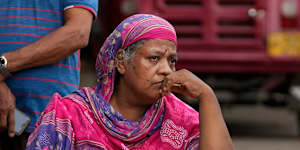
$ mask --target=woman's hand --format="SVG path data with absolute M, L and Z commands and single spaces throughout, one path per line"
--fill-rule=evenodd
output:
M 219 104 L 215 95 L 211 88 L 200 79 L 188 70 L 183 69 L 172 73 L 167 76 L 164 81 L 161 88 L 161 94 L 164 96 L 169 95 L 170 92 L 175 92 L 187 96 L 198 99 L 199 101 L 199 117 L 199 121 L 201 122 L 201 126 L 199 127 L 201 134 L 199 141 L 199 149 L 202 150 L 221 150 L 219 149 L 226 150 L 234 150 L 233 145 L 225 123 L 222 114 Z
M 191 72 L 185 69 L 183 69 L 172 73 L 167 76 L 166 77 L 163 83 L 161 88 L 161 92 L 162 96 L 166 96 L 169 95 L 170 92 L 174 92 L 186 96 L 193 98 L 202 99 L 202 96 L 205 95 L 210 94 L 208 95 L 213 94 L 213 92 L 210 87 L 195 75 Z
M 8 129 L 8 133 L 10 137 L 13 137 L 15 134 L 15 120 L 14 115 L 15 101 L 15 97 L 11 92 L 4 81 L 0 81 L 0 132 L 5 131 L 3 130 Z

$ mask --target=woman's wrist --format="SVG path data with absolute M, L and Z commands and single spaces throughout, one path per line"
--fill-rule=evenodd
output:
M 200 104 L 203 100 L 204 101 L 213 99 L 216 100 L 216 96 L 213 90 L 208 86 L 206 88 L 202 90 L 200 94 L 197 98 L 199 101 Z

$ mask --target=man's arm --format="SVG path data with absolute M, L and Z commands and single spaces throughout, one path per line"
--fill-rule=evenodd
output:
M 61 27 L 37 41 L 29 45 L 15 51 L 9 52 L 2 54 L 6 57 L 8 64 L 7 68 L 9 72 L 14 72 L 25 69 L 55 63 L 65 58 L 84 46 L 88 44 L 89 37 L 91 29 L 91 25 L 93 20 L 93 15 L 88 10 L 81 8 L 71 8 L 64 11 L 65 24 Z
M 81 8 L 69 8 L 64 13 L 65 21 L 64 25 L 53 32 L 45 36 L 39 40 L 29 45 L 15 51 L 9 52 L 2 54 L 6 57 L 8 64 L 7 68 L 9 72 L 14 72 L 29 68 L 36 67 L 48 64 L 52 64 L 57 62 L 67 57 L 79 49 L 87 45 L 91 29 L 91 25 L 93 20 L 93 15 L 88 10 Z M 7 127 L 9 132 L 9 136 L 14 136 L 14 124 L 15 118 L 14 120 L 15 97 L 7 86 L 5 82 L 5 78 L 0 74 L 0 131 Z

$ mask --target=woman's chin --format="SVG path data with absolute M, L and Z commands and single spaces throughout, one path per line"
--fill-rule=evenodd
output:
M 157 94 L 156 96 L 152 98 L 153 103 L 154 103 L 159 100 L 163 97 L 161 94 Z
M 147 101 L 145 101 L 148 105 L 152 104 L 156 102 L 163 97 L 162 96 L 161 94 L 152 94 L 154 95 L 149 95 L 147 99 Z

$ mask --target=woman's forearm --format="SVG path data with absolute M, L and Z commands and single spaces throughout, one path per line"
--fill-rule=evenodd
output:
M 201 98 L 199 98 L 199 110 L 200 132 L 199 150 L 234 150 L 231 138 L 229 134 L 224 120 L 222 114 L 219 104 L 216 97 L 214 93 L 210 90 L 210 91 L 205 93 L 201 95 Z

